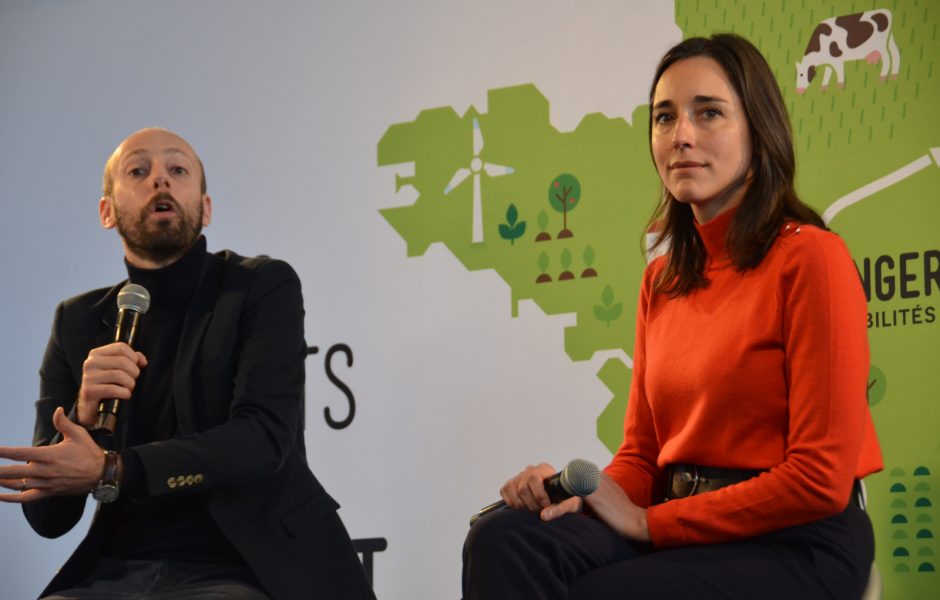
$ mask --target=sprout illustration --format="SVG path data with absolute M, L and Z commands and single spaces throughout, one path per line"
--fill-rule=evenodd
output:
M 550 234 L 546 231 L 549 220 L 549 215 L 544 209 L 539 212 L 537 219 L 537 222 L 540 232 L 535 238 L 535 242 L 549 241 L 552 239 Z
M 516 206 L 511 203 L 508 207 L 506 213 L 506 219 L 507 223 L 499 225 L 499 233 L 502 238 L 510 241 L 511 245 L 514 245 L 514 241 L 524 235 L 526 228 L 526 221 L 518 221 L 518 212 Z
M 589 244 L 583 252 L 583 260 L 586 267 L 582 272 L 581 276 L 582 278 L 595 277 L 597 276 L 597 271 L 593 267 L 595 256 L 593 249 Z
M 564 270 L 559 274 L 558 279 L 560 281 L 574 279 L 574 274 L 569 270 L 572 258 L 570 251 L 568 249 L 564 249 L 560 256 L 560 262 Z
M 564 222 L 563 229 L 558 233 L 557 238 L 560 239 L 573 237 L 573 232 L 567 228 L 567 218 L 568 212 L 576 208 L 581 198 L 581 184 L 575 176 L 568 174 L 561 174 L 556 177 L 550 185 L 548 196 L 551 206 L 556 210 L 563 213 L 563 218 Z
M 538 258 L 538 267 L 540 271 L 540 275 L 536 278 L 536 283 L 545 283 L 554 281 L 552 278 L 547 272 L 550 262 L 547 253 L 543 251 L 540 254 Z
M 619 302 L 614 302 L 615 296 L 611 287 L 607 284 L 601 294 L 601 299 L 602 305 L 594 305 L 594 312 L 595 318 L 604 323 L 609 327 L 611 322 L 620 317 L 623 311 L 623 305 Z

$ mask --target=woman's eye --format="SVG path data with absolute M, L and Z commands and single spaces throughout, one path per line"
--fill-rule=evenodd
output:
M 658 124 L 666 124 L 672 120 L 672 115 L 668 113 L 661 113 L 654 116 L 654 122 Z
M 173 167 L 171 168 L 171 172 L 178 175 L 186 174 L 188 172 L 185 167 L 176 166 L 178 167 Z
M 128 174 L 134 177 L 139 177 L 145 175 L 146 173 L 144 169 L 140 167 L 134 167 L 134 168 L 129 169 Z
M 712 108 L 704 110 L 702 114 L 707 118 L 710 119 L 716 118 L 722 114 L 720 110 Z

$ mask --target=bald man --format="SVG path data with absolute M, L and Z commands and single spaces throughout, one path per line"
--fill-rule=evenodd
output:
M 41 595 L 47 599 L 90 598 L 375 599 L 337 511 L 338 505 L 324 490 L 307 466 L 303 435 L 304 360 L 303 303 L 299 279 L 287 263 L 267 258 L 246 258 L 229 251 L 209 253 L 201 230 L 211 222 L 212 206 L 201 161 L 186 140 L 167 130 L 152 128 L 133 133 L 119 145 L 106 163 L 99 212 L 101 227 L 118 230 L 129 280 L 148 289 L 152 300 L 133 345 L 114 341 L 117 293 L 128 281 L 74 297 L 59 304 L 43 361 L 33 447 L 0 447 L 0 456 L 17 462 L 0 467 L 0 485 L 14 492 L 0 494 L 1 501 L 21 503 L 30 525 L 44 537 L 59 537 L 79 521 L 90 493 L 99 506 L 87 536 Z M 97 428 L 99 405 L 115 397 L 123 403 L 112 435 Z

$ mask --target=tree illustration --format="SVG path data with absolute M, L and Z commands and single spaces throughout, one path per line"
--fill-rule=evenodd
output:
M 540 254 L 538 258 L 538 267 L 540 271 L 540 275 L 536 278 L 536 283 L 545 283 L 554 281 L 552 278 L 547 272 L 550 262 L 547 253 L 543 251 Z
M 510 203 L 506 212 L 506 219 L 507 223 L 503 224 L 499 224 L 499 233 L 502 238 L 510 241 L 511 245 L 514 245 L 514 240 L 523 236 L 526 229 L 526 221 L 518 221 L 518 211 L 514 204 Z
M 568 174 L 561 174 L 556 177 L 550 185 L 549 192 L 549 201 L 552 207 L 556 210 L 563 213 L 563 229 L 558 233 L 557 238 L 560 239 L 573 237 L 573 232 L 567 228 L 567 214 L 577 206 L 580 201 L 581 195 L 581 184 L 575 176 Z
M 594 312 L 595 318 L 605 323 L 609 328 L 611 321 L 618 319 L 623 311 L 623 305 L 619 302 L 614 303 L 614 292 L 608 284 L 603 290 L 601 294 L 601 299 L 602 305 L 594 305 Z
M 568 249 L 564 249 L 560 256 L 560 262 L 564 270 L 559 274 L 558 279 L 560 281 L 574 279 L 574 274 L 569 270 L 572 258 L 570 251 Z
M 549 241 L 552 239 L 550 234 L 546 231 L 549 219 L 548 213 L 544 209 L 539 212 L 537 219 L 537 223 L 541 232 L 535 237 L 535 242 Z
M 581 278 L 596 277 L 598 272 L 593 267 L 595 256 L 592 246 L 588 245 L 583 252 L 583 260 L 586 267 L 582 272 Z

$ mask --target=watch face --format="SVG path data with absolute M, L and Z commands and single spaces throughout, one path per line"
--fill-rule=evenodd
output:
M 109 503 L 115 501 L 119 495 L 119 490 L 118 486 L 111 484 L 100 484 L 93 492 L 94 499 L 103 503 Z

